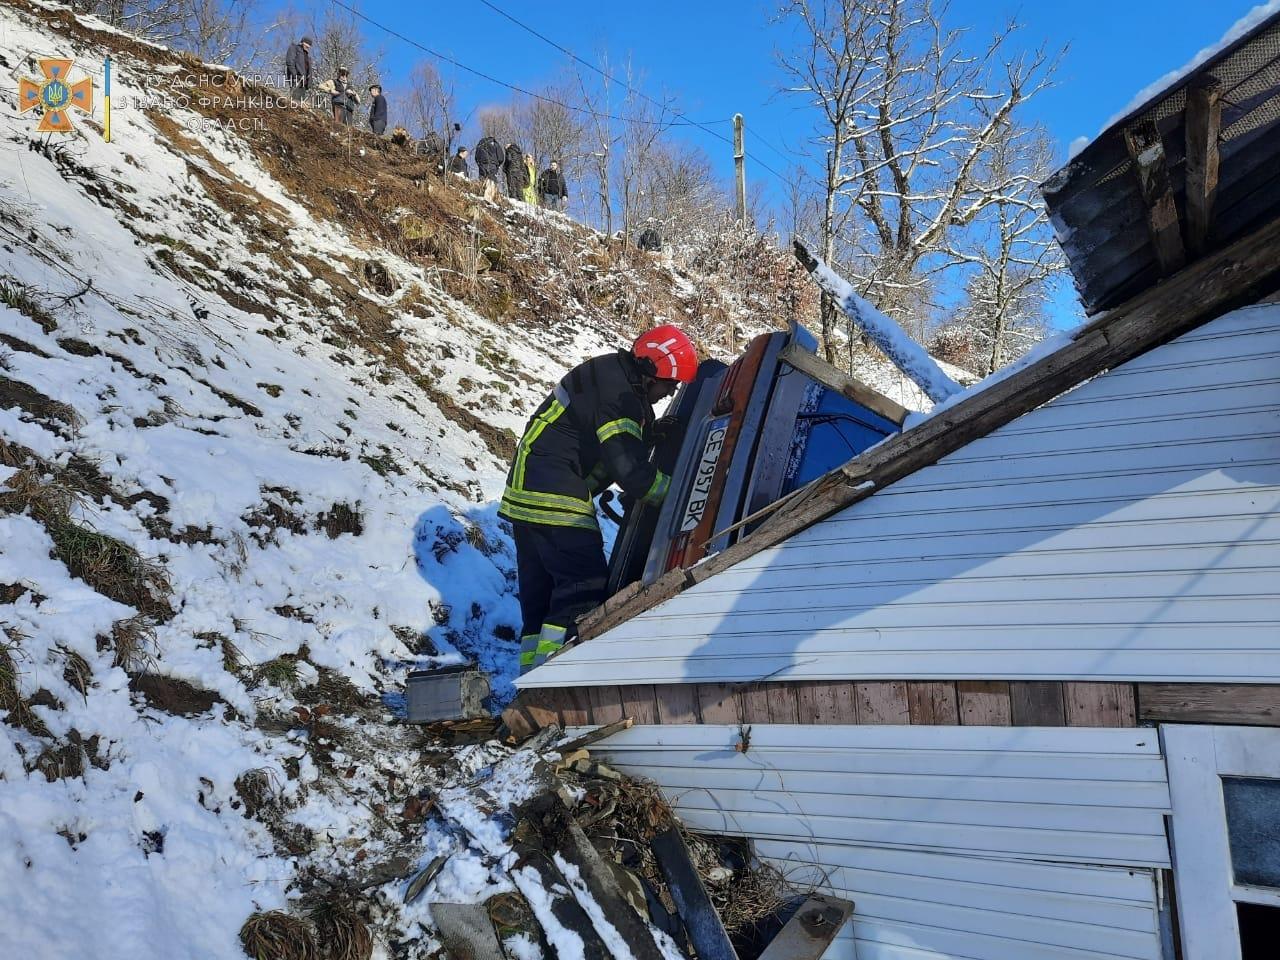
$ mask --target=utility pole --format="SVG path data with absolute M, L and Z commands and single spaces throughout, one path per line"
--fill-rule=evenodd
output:
M 745 225 L 746 217 L 745 153 L 744 146 L 744 120 L 742 114 L 738 113 L 734 117 L 734 152 L 736 187 L 736 215 L 739 222 Z

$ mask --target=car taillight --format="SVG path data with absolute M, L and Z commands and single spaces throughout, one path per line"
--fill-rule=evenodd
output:
M 721 415 L 731 412 L 734 406 L 733 399 L 733 392 L 743 365 L 742 358 L 732 364 L 723 379 L 712 411 L 713 415 Z
M 689 533 L 682 533 L 673 540 L 669 548 L 664 572 L 683 566 L 682 562 L 689 542 Z

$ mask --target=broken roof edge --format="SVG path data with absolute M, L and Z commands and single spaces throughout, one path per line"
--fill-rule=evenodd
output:
M 1070 155 L 1066 163 L 1039 185 L 1042 194 L 1060 192 L 1074 174 L 1075 170 L 1101 142 L 1157 108 L 1184 88 L 1189 87 L 1280 22 L 1280 5 L 1274 0 L 1253 8 L 1228 29 L 1224 37 L 1231 37 L 1242 23 L 1248 22 L 1258 11 L 1262 11 L 1261 19 L 1228 41 L 1207 47 L 1180 68 L 1167 73 L 1143 90 L 1153 89 L 1152 93 L 1136 103 L 1132 102 L 1109 122 L 1082 147 Z
M 794 493 L 764 524 L 737 543 L 691 567 L 672 570 L 647 586 L 631 585 L 579 620 L 579 639 L 592 639 L 752 556 L 774 546 L 814 524 L 862 500 L 1040 406 L 1085 381 L 1236 308 L 1249 305 L 1280 287 L 1280 218 L 1195 263 L 1073 331 L 1062 346 L 1009 375 L 1001 372 L 974 386 L 952 406 L 886 440 Z M 517 680 L 517 687 L 539 687 L 536 670 Z

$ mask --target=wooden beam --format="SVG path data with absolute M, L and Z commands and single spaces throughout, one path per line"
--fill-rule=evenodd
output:
M 1198 684 L 1146 683 L 1137 685 L 1137 717 L 1144 721 L 1194 723 L 1220 723 L 1244 725 L 1280 726 L 1280 685 L 1246 684 L 1225 685 Z
M 672 826 L 653 837 L 650 845 L 658 865 L 667 883 L 672 899 L 689 935 L 689 939 L 699 960 L 737 960 L 737 956 L 716 909 L 703 884 L 679 828 Z
M 1192 258 L 1202 256 L 1206 249 L 1212 228 L 1213 210 L 1218 185 L 1219 163 L 1219 143 L 1222 107 L 1220 83 L 1213 76 L 1204 76 L 1188 87 L 1184 121 L 1186 162 L 1185 184 L 1186 234 L 1188 252 Z
M 926 725 L 942 725 L 953 726 L 959 724 L 959 717 L 955 682 L 908 681 L 907 686 L 909 716 L 911 724 Z
M 694 585 L 778 543 L 834 513 L 860 501 L 1042 405 L 1068 389 L 1167 340 L 1273 291 L 1280 280 L 1280 222 L 1278 218 L 1222 250 L 1209 254 L 1176 274 L 1079 328 L 1069 343 L 985 389 L 973 391 L 949 408 L 888 439 L 810 484 L 805 493 L 734 545 L 688 570 L 673 570 L 600 617 L 593 614 L 579 622 L 581 636 L 590 639 Z
M 819 960 L 826 952 L 831 943 L 853 914 L 854 905 L 851 901 L 812 893 L 760 955 L 759 960 Z
M 870 388 L 798 344 L 792 343 L 783 350 L 780 360 L 815 380 L 880 415 L 900 425 L 909 411 L 898 403 Z
M 1147 120 L 1124 130 L 1126 145 L 1137 174 L 1143 202 L 1146 208 L 1148 228 L 1162 276 L 1169 276 L 1181 268 L 1187 260 L 1182 241 L 1179 221 L 1162 140 L 1155 122 Z

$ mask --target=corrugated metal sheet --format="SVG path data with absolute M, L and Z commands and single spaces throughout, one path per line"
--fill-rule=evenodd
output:
M 772 679 L 971 678 L 1280 682 L 1280 306 L 1242 309 L 1111 371 L 886 489 L 561 656 L 521 680 L 522 687 Z
M 735 750 L 740 731 L 728 726 L 645 726 L 626 731 L 598 747 L 621 769 L 656 780 L 690 828 L 754 837 L 758 851 L 800 885 L 814 884 L 856 902 L 854 923 L 828 954 L 829 960 L 849 960 L 855 941 L 858 960 L 922 960 L 939 957 L 985 960 L 1054 960 L 1121 957 L 1156 960 L 1160 955 L 1152 868 L 1169 866 L 1163 822 L 1170 800 L 1155 731 L 1038 728 L 754 726 L 746 753 Z

